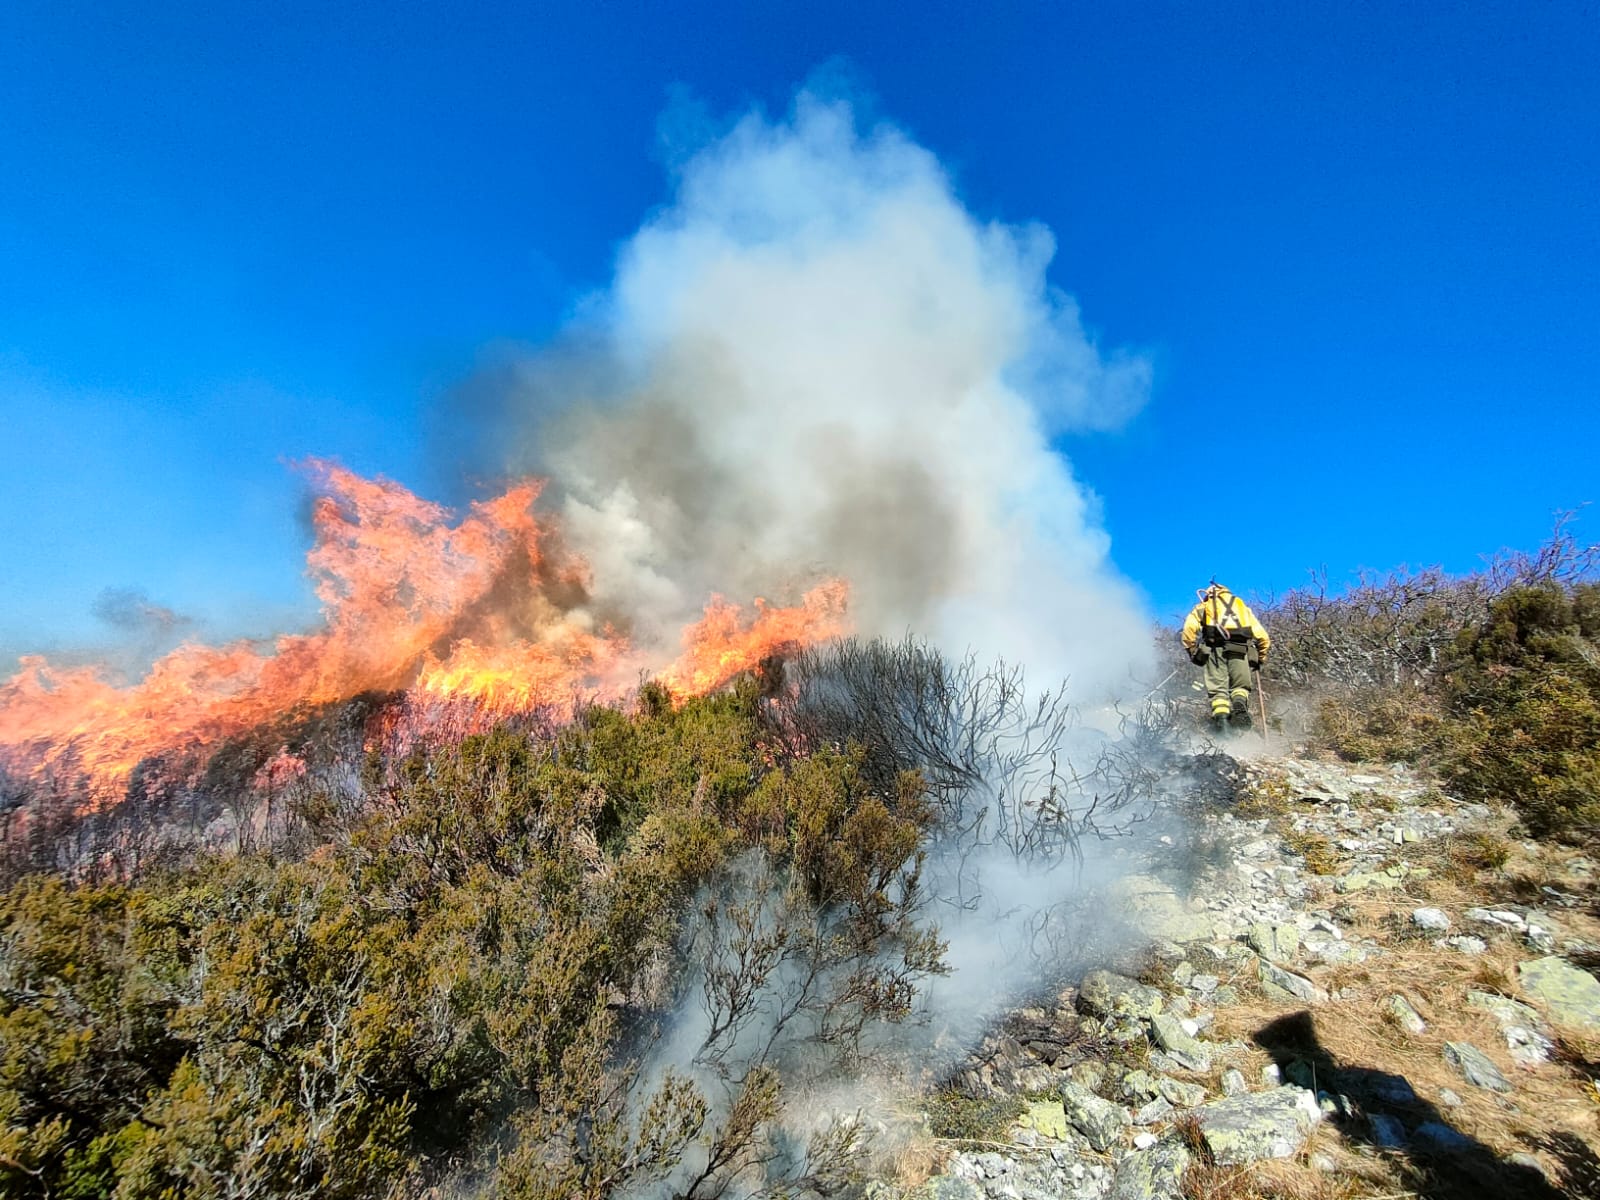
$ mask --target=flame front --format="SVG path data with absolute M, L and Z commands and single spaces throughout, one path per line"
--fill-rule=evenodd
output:
M 534 512 L 541 484 L 526 480 L 471 508 L 461 520 L 391 481 L 364 478 L 332 463 L 314 460 L 304 465 L 318 494 L 313 513 L 315 539 L 306 561 L 323 614 L 316 632 L 217 646 L 186 644 L 163 656 L 139 681 L 120 687 L 102 667 L 62 668 L 34 655 L 20 659 L 18 673 L 0 686 L 0 763 L 27 776 L 60 770 L 87 778 L 97 801 L 118 798 L 129 774 L 142 759 L 174 748 L 207 748 L 232 734 L 302 706 L 337 702 L 362 692 L 408 690 L 423 700 L 470 703 L 488 716 L 545 709 L 566 716 L 583 700 L 618 700 L 650 672 L 682 695 L 711 691 L 780 648 L 811 643 L 847 633 L 847 586 L 836 579 L 813 588 L 796 607 L 778 607 L 757 598 L 752 615 L 713 595 L 701 619 L 684 632 L 682 656 L 664 667 L 617 628 L 596 625 L 586 609 L 590 570 Z

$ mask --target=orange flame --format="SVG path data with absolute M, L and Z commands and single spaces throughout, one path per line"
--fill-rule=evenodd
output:
M 621 699 L 642 675 L 659 666 L 615 628 L 595 628 L 585 609 L 590 576 L 586 563 L 563 548 L 554 527 L 534 514 L 541 484 L 524 480 L 492 499 L 476 503 L 453 525 L 450 512 L 384 479 L 365 479 L 331 462 L 312 460 L 304 465 L 318 494 L 313 511 L 315 539 L 306 563 L 322 608 L 321 628 L 313 632 L 218 646 L 184 644 L 157 661 L 141 680 L 121 687 L 101 667 L 63 668 L 35 655 L 21 658 L 17 674 L 0 685 L 0 762 L 32 775 L 60 768 L 87 776 L 100 800 L 117 798 L 129 773 L 145 757 L 174 748 L 209 748 L 233 734 L 301 706 L 340 701 L 361 692 L 409 690 L 420 699 L 469 702 L 485 716 L 549 709 L 569 714 L 582 699 Z M 659 677 L 681 695 L 709 692 L 780 648 L 832 638 L 846 632 L 847 585 L 833 580 L 810 590 L 797 607 L 777 607 L 757 599 L 753 617 L 714 595 L 702 619 L 685 631 L 683 653 Z
M 684 653 L 659 678 L 676 692 L 701 695 L 718 687 L 776 651 L 838 637 L 848 632 L 846 613 L 848 590 L 842 580 L 829 580 L 806 593 L 800 606 L 788 608 L 770 607 L 763 598 L 755 598 L 756 618 L 746 625 L 740 608 L 713 595 L 702 619 L 684 632 Z

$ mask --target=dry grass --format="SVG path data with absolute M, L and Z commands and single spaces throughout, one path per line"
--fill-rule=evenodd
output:
M 1271 1161 L 1243 1166 L 1221 1166 L 1198 1162 L 1187 1171 L 1183 1184 L 1183 1200 L 1375 1200 L 1397 1200 L 1417 1194 L 1409 1191 L 1395 1191 L 1396 1179 L 1382 1165 L 1347 1155 L 1352 1161 L 1341 1164 L 1333 1171 L 1318 1170 L 1306 1161 Z
M 1325 876 L 1338 873 L 1341 866 L 1341 854 L 1328 838 L 1311 832 L 1287 828 L 1280 831 L 1280 836 L 1287 849 L 1303 858 L 1307 869 L 1312 875 Z
M 899 1147 L 894 1153 L 890 1168 L 894 1182 L 904 1188 L 914 1188 L 920 1186 L 942 1170 L 950 1158 L 951 1149 L 949 1144 L 930 1138 L 924 1137 L 913 1139 Z
M 1510 946 L 1494 947 L 1479 959 L 1413 942 L 1405 950 L 1334 971 L 1310 972 L 1319 983 L 1341 989 L 1344 999 L 1309 1011 L 1293 1003 L 1254 998 L 1218 1012 L 1213 1037 L 1246 1042 L 1253 1071 L 1271 1062 L 1305 1061 L 1316 1074 L 1317 1086 L 1403 1117 L 1410 1126 L 1436 1119 L 1478 1142 L 1478 1148 L 1437 1159 L 1395 1151 L 1378 1151 L 1364 1143 L 1366 1124 L 1358 1118 L 1331 1135 L 1365 1163 L 1357 1191 L 1338 1191 L 1345 1184 L 1299 1178 L 1293 1166 L 1278 1169 L 1272 1180 L 1254 1175 L 1233 1182 L 1256 1190 L 1227 1192 L 1228 1181 L 1215 1171 L 1204 1177 L 1205 1196 L 1305 1197 L 1370 1196 L 1387 1185 L 1396 1194 L 1444 1198 L 1532 1196 L 1528 1175 L 1498 1161 L 1515 1152 L 1532 1153 L 1550 1175 L 1576 1187 L 1589 1163 L 1600 1163 L 1600 1096 L 1591 1084 L 1600 1040 L 1565 1036 L 1557 1060 L 1530 1069 L 1510 1060 L 1500 1028 L 1490 1015 L 1465 1003 L 1468 990 L 1492 990 L 1517 997 L 1514 968 L 1519 956 Z M 1516 1086 L 1509 1098 L 1470 1086 L 1442 1057 L 1445 1041 L 1468 1041 L 1484 1052 Z M 1403 1033 L 1383 1011 L 1383 1001 L 1394 993 L 1404 995 L 1429 1025 L 1421 1035 Z M 1414 1105 L 1374 1100 L 1373 1088 L 1401 1075 L 1417 1093 Z M 1459 1106 L 1447 1107 L 1440 1101 L 1443 1088 L 1461 1097 Z M 1368 906 L 1368 920 L 1378 911 L 1375 903 Z

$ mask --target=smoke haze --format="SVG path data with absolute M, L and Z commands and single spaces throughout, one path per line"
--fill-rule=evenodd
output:
M 506 403 L 512 422 L 506 468 L 549 475 L 571 544 L 592 563 L 594 613 L 663 648 L 712 593 L 784 601 L 825 575 L 850 581 L 855 627 L 866 636 L 917 633 L 954 655 L 970 650 L 1026 663 L 1035 679 L 1070 677 L 1079 699 L 1122 691 L 1149 644 L 1141 603 L 1111 565 L 1093 501 L 1049 442 L 1055 434 L 1116 427 L 1144 403 L 1151 370 L 1141 357 L 1102 352 L 1082 329 L 1075 303 L 1046 282 L 1054 242 L 1045 228 L 980 222 L 962 206 L 937 158 L 889 125 L 859 131 L 851 105 L 802 93 L 786 121 L 751 114 L 681 163 L 672 199 L 622 247 L 612 287 L 589 300 L 567 349 L 521 365 Z

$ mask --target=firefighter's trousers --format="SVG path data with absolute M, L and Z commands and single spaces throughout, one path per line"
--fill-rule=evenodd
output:
M 1247 712 L 1252 680 L 1247 653 L 1242 650 L 1236 654 L 1228 652 L 1221 648 L 1213 648 L 1203 667 L 1203 678 L 1213 717 L 1226 717 L 1236 710 Z

